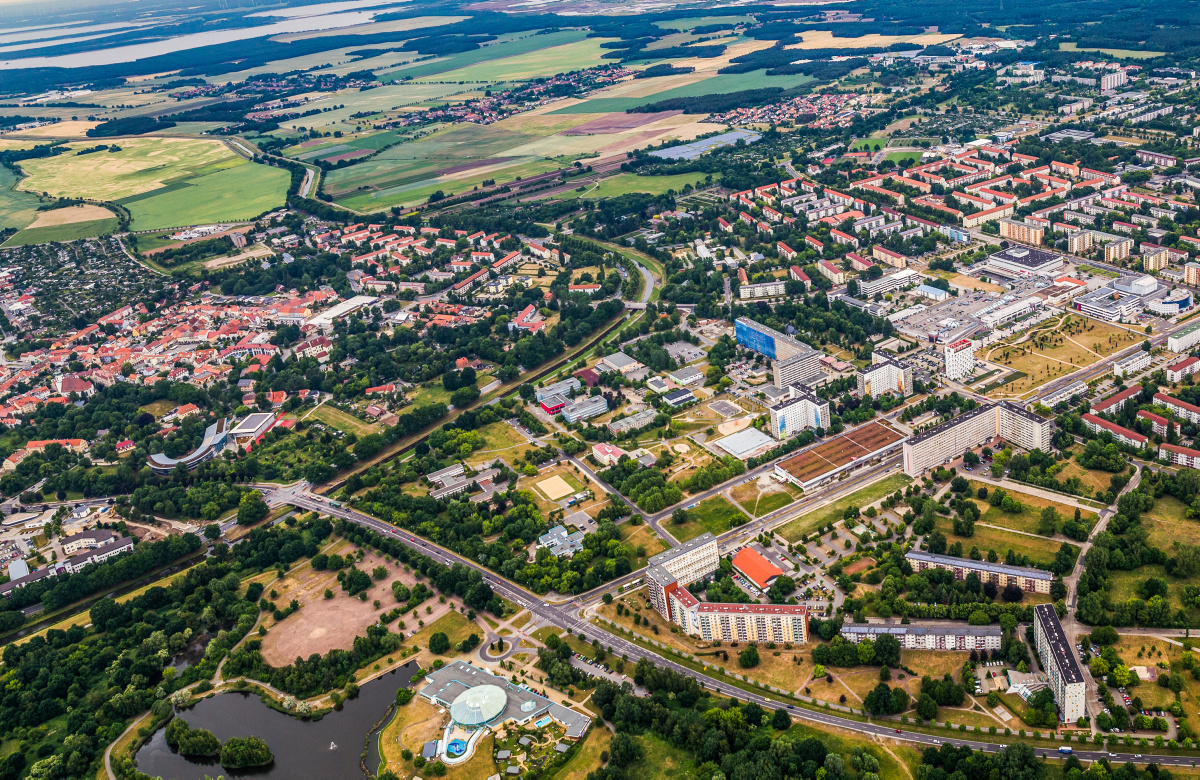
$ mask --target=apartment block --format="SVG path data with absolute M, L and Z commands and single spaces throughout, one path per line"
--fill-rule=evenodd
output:
M 1139 349 L 1130 355 L 1113 362 L 1113 373 L 1115 377 L 1122 378 L 1137 374 L 1150 366 L 1151 362 L 1151 357 L 1149 352 Z
M 1146 420 L 1151 423 L 1153 433 L 1162 436 L 1168 435 L 1168 429 L 1171 422 L 1166 418 L 1146 410 L 1139 410 L 1136 415 L 1137 418 Z
M 982 404 L 958 417 L 915 435 L 906 440 L 903 445 L 903 460 L 905 473 L 912 477 L 917 477 L 972 448 L 997 437 L 1027 450 L 1040 449 L 1048 452 L 1052 430 L 1052 422 L 1007 400 L 997 403 Z
M 776 281 L 770 282 L 747 284 L 740 285 L 739 290 L 739 296 L 742 300 L 781 296 L 785 294 L 785 281 L 781 279 Z
M 912 369 L 890 353 L 875 351 L 872 355 L 872 365 L 860 370 L 857 374 L 857 387 L 860 398 L 866 395 L 876 397 L 885 393 L 895 393 L 901 396 L 908 396 L 913 389 Z
M 936 626 L 911 625 L 887 626 L 864 624 L 847 624 L 842 627 L 841 636 L 848 641 L 857 644 L 865 639 L 874 640 L 885 634 L 895 636 L 903 649 L 964 651 L 977 650 L 997 650 L 1001 648 L 1002 631 L 999 627 L 962 625 Z
M 1193 262 L 1189 262 L 1184 265 L 1184 284 L 1191 286 L 1200 286 L 1200 264 Z
M 1188 356 L 1166 366 L 1164 370 L 1166 378 L 1169 382 L 1176 383 L 1181 382 L 1185 376 L 1195 374 L 1200 368 L 1200 358 L 1193 356 Z
M 1172 352 L 1183 353 L 1200 343 L 1200 321 L 1197 321 L 1169 336 L 1167 342 L 1167 349 Z M 1196 278 L 1200 282 L 1200 265 L 1188 263 L 1196 266 Z M 1185 283 L 1187 283 L 1185 275 Z
M 1166 459 L 1173 465 L 1196 469 L 1200 467 L 1200 451 L 1166 443 L 1162 443 L 1159 448 L 1160 458 Z
M 1081 420 L 1092 433 L 1099 435 L 1105 432 L 1110 433 L 1114 441 L 1122 445 L 1133 448 L 1141 448 L 1147 443 L 1148 438 L 1136 432 L 1113 423 L 1090 413 L 1086 413 L 1081 416 Z
M 1074 723 L 1085 714 L 1085 694 L 1086 684 L 1073 647 L 1068 641 L 1053 604 L 1041 604 L 1034 607 L 1034 622 L 1035 644 L 1042 668 L 1047 677 L 1058 707 L 1060 720 L 1065 723 Z
M 1200 424 L 1200 407 L 1160 392 L 1154 395 L 1153 399 L 1156 404 L 1166 406 L 1169 411 L 1176 416 L 1189 422 L 1196 424 Z
M 1129 400 L 1139 394 L 1143 389 L 1141 385 L 1135 385 L 1117 393 L 1111 395 L 1091 405 L 1092 412 L 1098 414 L 1102 413 L 1115 414 L 1122 410 Z
M 1055 577 L 1051 572 L 1033 568 L 1013 566 L 929 553 L 913 549 L 905 555 L 917 573 L 931 569 L 950 570 L 956 580 L 964 580 L 969 573 L 975 573 L 982 583 L 993 582 L 1000 590 L 1013 583 L 1025 592 L 1048 593 Z
M 811 392 L 794 386 L 788 386 L 789 395 L 787 399 L 769 409 L 769 422 L 771 435 L 780 440 L 785 440 L 805 429 L 824 427 L 830 423 L 830 411 L 828 402 L 820 398 Z
M 1043 227 L 1007 218 L 999 219 L 1000 234 L 1002 238 L 1028 244 L 1041 245 L 1045 231 Z

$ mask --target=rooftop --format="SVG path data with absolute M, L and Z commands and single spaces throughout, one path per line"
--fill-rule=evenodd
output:
M 1054 576 L 1051 572 L 1034 568 L 1013 566 L 950 556 L 934 554 L 916 550 L 910 550 L 905 557 L 911 561 L 924 561 L 931 564 L 942 566 L 958 566 L 993 573 L 1024 577 L 1035 579 L 1053 580 Z
M 1041 627 L 1046 637 L 1050 656 L 1057 667 L 1064 684 L 1082 683 L 1084 679 L 1073 649 L 1068 642 L 1053 604 L 1041 604 L 1034 607 L 1035 619 Z

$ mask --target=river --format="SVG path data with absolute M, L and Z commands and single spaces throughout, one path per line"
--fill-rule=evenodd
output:
M 311 722 L 291 717 L 267 707 L 253 694 L 225 693 L 203 700 L 194 707 L 177 715 L 194 727 L 209 729 L 223 742 L 232 737 L 259 736 L 267 742 L 276 758 L 271 767 L 250 773 L 256 778 L 327 780 L 331 778 L 355 778 L 361 776 L 360 757 L 366 735 L 385 714 L 399 689 L 408 685 L 410 677 L 418 668 L 414 661 L 397 670 L 363 685 L 357 698 L 346 702 L 342 711 L 329 713 L 319 721 Z M 172 780 L 200 780 L 206 776 L 230 775 L 216 763 L 207 764 L 191 761 L 171 751 L 165 740 L 164 730 L 160 729 L 136 754 L 138 769 L 152 776 Z M 374 770 L 379 762 L 376 740 L 372 739 L 367 765 Z
M 335 29 L 371 23 L 376 15 L 390 9 L 383 8 L 378 10 L 352 10 L 299 15 L 290 12 L 283 20 L 248 28 L 225 29 L 182 35 L 166 39 L 69 54 L 25 58 L 0 61 L 0 69 L 55 67 L 71 68 L 108 65 L 125 62 L 207 46 L 284 34 Z M 362 4 L 353 2 L 333 4 L 338 7 L 393 5 L 403 0 L 362 0 Z M 284 15 L 277 12 L 261 15 L 276 17 Z

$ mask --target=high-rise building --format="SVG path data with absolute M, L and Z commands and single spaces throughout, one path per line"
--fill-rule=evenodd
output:
M 1187 262 L 1184 267 L 1184 284 L 1191 286 L 1195 286 L 1200 285 L 1200 264 L 1193 262 Z
M 1085 695 L 1086 683 L 1073 648 L 1068 641 L 1053 604 L 1039 604 L 1034 607 L 1034 624 L 1035 644 L 1043 670 L 1047 677 L 1058 708 L 1060 720 L 1065 723 L 1073 723 L 1085 715 Z
M 666 593 L 666 588 L 678 585 L 684 587 L 702 579 L 717 568 L 719 563 L 718 544 L 715 536 L 707 532 L 676 547 L 651 557 L 648 561 L 647 576 L 650 598 L 657 611 L 669 618 L 669 604 Z
M 1043 227 L 1007 218 L 999 219 L 1000 236 L 1003 238 L 1029 244 L 1042 245 L 1045 230 Z
M 857 374 L 857 387 L 860 397 L 867 395 L 876 397 L 886 393 L 895 393 L 901 396 L 908 396 L 912 391 L 912 368 L 888 352 L 873 351 L 871 365 L 862 369 Z
M 830 412 L 828 402 L 820 398 L 810 391 L 794 386 L 788 386 L 789 397 L 769 409 L 771 435 L 780 440 L 785 440 L 807 428 L 818 428 L 827 426 L 830 422 Z
M 735 322 L 735 336 L 738 344 L 760 353 L 773 360 L 774 385 L 780 389 L 804 382 L 819 375 L 821 352 L 794 338 L 747 318 L 738 318 Z
M 952 343 L 945 345 L 944 350 L 945 375 L 950 379 L 957 380 L 970 376 L 975 371 L 975 350 L 973 342 L 969 339 L 961 339 Z

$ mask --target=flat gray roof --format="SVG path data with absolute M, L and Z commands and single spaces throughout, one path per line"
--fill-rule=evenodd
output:
M 906 555 L 907 560 L 922 561 L 937 565 L 958 566 L 993 573 L 1027 577 L 1037 579 L 1054 580 L 1054 574 L 1048 571 L 1026 567 L 1021 567 L 975 560 L 944 555 L 933 554 L 917 550 L 910 550 Z
M 1083 682 L 1083 676 L 1077 660 L 1063 630 L 1056 611 L 1052 604 L 1041 604 L 1034 607 L 1035 617 L 1047 637 L 1048 649 L 1065 683 L 1076 683 Z
M 995 403 L 983 403 L 961 415 L 915 435 L 908 439 L 908 443 L 914 445 L 935 437 L 958 425 L 969 421 L 981 415 L 994 412 Z
M 981 636 L 999 636 L 1003 633 L 1000 627 L 958 626 L 928 626 L 906 625 L 894 626 L 845 624 L 840 631 L 844 634 L 851 633 L 875 636 L 885 634 L 900 636 L 909 634 L 918 635 Z
M 656 565 L 662 565 L 672 560 L 680 555 L 687 553 L 696 548 L 715 541 L 716 537 L 710 532 L 704 533 L 671 549 L 655 555 L 648 560 L 648 565 L 652 567 Z

